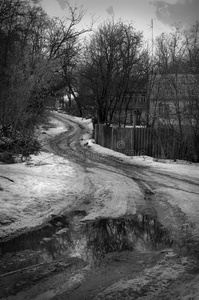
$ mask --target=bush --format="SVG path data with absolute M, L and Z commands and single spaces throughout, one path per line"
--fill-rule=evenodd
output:
M 38 154 L 41 150 L 41 146 L 40 144 L 35 137 L 21 137 L 21 138 L 6 140 L 0 144 L 0 161 L 4 163 L 14 163 L 14 158 L 16 155 L 20 156 L 22 161 L 26 160 L 31 154 Z
M 12 153 L 6 151 L 1 153 L 0 151 L 0 161 L 4 163 L 9 164 L 14 163 L 14 159 Z

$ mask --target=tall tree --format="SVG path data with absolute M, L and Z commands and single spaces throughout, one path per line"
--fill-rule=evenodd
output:
M 186 152 L 188 148 L 192 147 L 192 151 L 196 154 L 199 148 L 199 124 L 198 120 L 199 116 L 198 103 L 199 87 L 199 71 L 198 67 L 199 63 L 199 26 L 197 22 L 195 25 L 185 31 L 177 27 L 168 35 L 162 35 L 157 39 L 155 61 L 156 63 L 155 74 L 151 76 L 154 83 L 152 88 L 151 109 L 152 114 L 151 119 L 151 123 L 154 125 L 167 127 L 173 130 L 178 141 L 178 149 L 181 153 Z M 190 142 L 187 142 L 188 134 Z
M 57 91 L 66 86 L 66 82 L 63 75 L 63 66 L 65 66 L 65 75 L 70 73 L 67 68 L 71 60 L 78 53 L 78 39 L 85 30 L 77 30 L 76 26 L 81 20 L 84 14 L 82 9 L 79 10 L 75 7 L 68 5 L 68 17 L 64 20 L 48 17 L 37 0 L 2 0 L 0 3 L 0 125 L 1 135 L 3 135 L 2 128 L 9 132 L 10 138 L 15 139 L 18 135 L 31 136 L 35 127 L 41 119 L 45 111 L 45 106 L 49 97 L 55 95 Z
M 141 33 L 136 31 L 131 24 L 126 25 L 123 21 L 114 22 L 114 18 L 112 18 L 99 27 L 97 31 L 92 35 L 90 40 L 86 47 L 81 69 L 84 82 L 87 86 L 88 95 L 92 98 L 97 108 L 99 120 L 101 122 L 111 122 L 114 111 L 125 102 L 127 107 L 132 98 L 133 94 L 138 87 L 141 81 L 146 76 L 148 68 L 148 57 L 142 46 L 143 38 Z

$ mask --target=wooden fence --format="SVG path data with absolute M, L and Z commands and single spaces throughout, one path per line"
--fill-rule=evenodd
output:
M 95 124 L 94 136 L 96 143 L 102 146 L 113 150 L 119 152 L 123 153 L 130 156 L 134 156 L 145 155 L 157 158 L 178 159 L 195 160 L 194 153 L 194 147 L 193 142 L 190 138 L 188 139 L 180 140 L 178 136 L 175 132 L 168 128 L 161 128 L 157 129 L 151 128 L 133 128 L 111 127 L 101 124 Z

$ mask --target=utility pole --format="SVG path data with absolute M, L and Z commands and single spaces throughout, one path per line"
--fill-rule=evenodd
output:
M 150 103 L 151 86 L 151 80 L 153 80 L 153 68 L 154 52 L 154 28 L 153 19 L 151 19 L 151 24 L 147 26 L 151 26 L 149 28 L 150 31 L 151 29 L 151 50 L 150 52 L 151 56 L 150 63 L 151 65 L 149 73 L 148 71 L 148 75 L 147 92 L 147 119 L 146 121 L 148 127 L 149 123 L 149 119 Z
M 153 29 L 154 31 L 153 19 L 151 19 L 151 29 L 152 35 L 151 39 L 152 51 L 152 64 L 153 62 L 153 56 L 154 42 L 154 34 Z

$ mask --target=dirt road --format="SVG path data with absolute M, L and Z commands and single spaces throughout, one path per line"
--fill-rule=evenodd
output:
M 16 264 L 26 259 L 31 255 L 35 257 L 35 264 L 26 265 L 10 272 L 2 272 L 0 284 L 3 291 L 3 299 L 32 299 L 36 300 L 55 299 L 87 300 L 92 299 L 148 299 L 177 299 L 182 300 L 199 299 L 199 289 L 197 283 L 199 278 L 198 257 L 199 246 L 198 242 L 199 234 L 199 178 L 190 175 L 146 165 L 125 163 L 112 157 L 94 152 L 88 146 L 86 138 L 90 131 L 82 122 L 62 114 L 54 114 L 57 119 L 67 124 L 68 131 L 57 136 L 50 141 L 49 150 L 71 161 L 78 174 L 77 180 L 82 189 L 79 196 L 59 215 L 55 216 L 45 224 L 30 233 L 25 233 L 14 240 L 3 241 L 2 251 L 12 253 L 10 249 L 20 242 L 24 246 L 19 249 L 15 246 L 15 257 L 12 262 Z M 30 247 L 33 252 L 24 254 Z M 43 246 L 35 247 L 41 242 Z
M 186 172 L 178 174 L 178 165 L 174 172 L 145 165 L 130 164 L 119 161 L 113 157 L 102 156 L 92 152 L 86 145 L 83 149 L 80 144 L 80 138 L 89 130 L 83 124 L 73 120 L 66 116 L 59 116 L 55 116 L 63 121 L 66 120 L 69 125 L 73 130 L 67 134 L 68 136 L 67 140 L 61 137 L 59 141 L 53 142 L 52 147 L 56 151 L 72 160 L 82 166 L 87 177 L 88 182 L 92 182 L 93 186 L 100 185 L 95 190 L 94 197 L 102 208 L 96 207 L 96 201 L 92 209 L 87 210 L 87 214 L 84 220 L 87 221 L 96 219 L 101 217 L 117 217 L 134 214 L 144 214 L 153 217 L 157 217 L 158 221 L 170 232 L 171 237 L 177 244 L 184 239 L 187 244 L 187 239 L 191 240 L 191 235 L 196 241 L 199 237 L 199 207 L 198 203 L 199 199 L 199 178 L 195 176 L 190 176 Z

